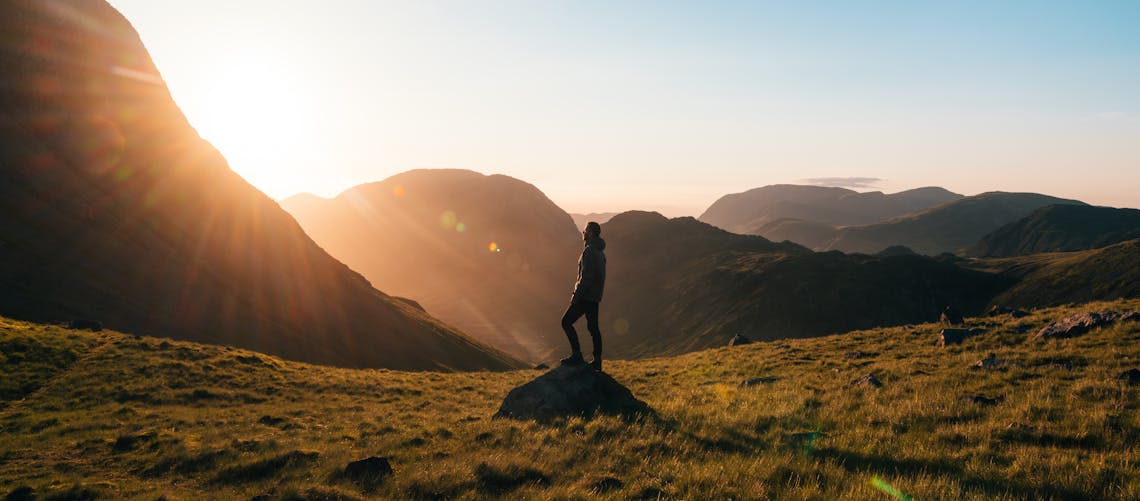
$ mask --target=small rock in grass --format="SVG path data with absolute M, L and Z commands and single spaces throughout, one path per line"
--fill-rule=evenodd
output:
M 971 331 L 968 329 L 954 328 L 943 328 L 939 337 L 939 346 L 945 346 L 953 344 L 961 344 L 965 339 L 971 335 Z
M 1129 385 L 1135 385 L 1140 384 L 1140 370 L 1133 368 L 1123 372 L 1119 375 L 1117 379 L 1122 381 Z
M 977 362 L 974 367 L 982 369 L 999 369 L 1011 366 L 1014 363 L 1009 360 L 998 358 L 995 353 L 990 353 L 987 357 Z
M 372 485 L 393 474 L 392 468 L 387 458 L 374 456 L 368 458 L 348 463 L 343 473 L 344 477 L 349 479 L 359 484 Z
M 872 374 L 869 373 L 859 377 L 852 381 L 850 385 L 857 386 L 863 386 L 877 388 L 882 387 L 883 383 L 879 380 Z

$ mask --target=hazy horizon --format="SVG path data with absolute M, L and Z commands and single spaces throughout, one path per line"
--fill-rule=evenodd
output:
M 155 3 L 138 0 L 112 0 L 137 29 L 180 106 L 199 133 L 222 151 L 234 170 L 275 200 L 304 192 L 330 197 L 348 188 L 416 168 L 458 168 L 509 175 L 534 184 L 568 212 L 604 212 L 640 208 L 672 216 L 696 215 L 720 196 L 765 185 L 825 179 L 863 191 L 894 192 L 936 185 L 966 195 L 989 191 L 1033 191 L 1107 206 L 1140 207 L 1140 94 L 1140 36 L 1131 26 L 1140 6 L 1121 2 L 1086 4 L 969 2 L 932 6 L 905 3 L 784 5 L 723 3 L 692 5 L 585 2 L 240 2 Z

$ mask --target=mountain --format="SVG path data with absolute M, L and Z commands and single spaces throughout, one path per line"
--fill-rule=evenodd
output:
M 1000 306 L 1026 308 L 1140 297 L 1140 238 L 1098 249 L 1083 251 L 1038 254 L 1008 258 L 973 260 L 965 262 L 964 266 L 996 274 L 1012 284 L 993 299 L 990 303 Z
M 576 262 L 582 248 L 581 235 L 569 216 L 532 185 L 504 175 L 487 175 L 465 170 L 417 170 L 399 174 L 379 182 L 356 186 L 330 200 L 312 196 L 294 197 L 280 203 L 325 250 L 360 272 L 381 289 L 412 298 L 424 306 L 428 312 L 484 342 L 529 360 L 542 360 L 566 342 L 558 323 L 567 304 L 576 276 Z
M 793 243 L 778 244 L 757 236 L 737 235 L 690 218 L 667 219 L 657 213 L 625 212 L 602 226 L 607 243 L 608 271 L 606 295 L 601 307 L 601 322 L 607 352 L 617 357 L 639 357 L 674 354 L 723 345 L 737 333 L 753 340 L 808 337 L 855 329 L 923 322 L 935 319 L 948 303 L 966 312 L 981 312 L 991 297 L 1008 284 L 992 274 L 961 268 L 952 263 L 904 253 L 886 256 L 847 255 L 837 252 L 816 253 Z
M 109 332 L 89 333 L 0 319 L 0 459 L 0 497 L 7 499 L 306 499 L 310 500 L 403 499 L 1025 499 L 1137 500 L 1140 457 L 1140 423 L 1134 410 L 1137 386 L 1122 376 L 1140 365 L 1140 322 L 1122 322 L 1062 341 L 1030 342 L 1039 328 L 1066 316 L 1098 309 L 1140 312 L 1140 300 L 1038 310 L 1023 318 L 995 317 L 968 319 L 965 328 L 977 330 L 962 345 L 932 347 L 942 326 L 932 323 L 709 350 L 677 357 L 609 363 L 605 371 L 656 412 L 650 420 L 614 416 L 562 419 L 545 426 L 491 418 L 507 394 L 542 372 L 450 373 L 379 372 L 306 365 L 242 350 Z M 344 474 L 349 464 L 375 455 L 386 457 L 395 473 L 381 478 Z M 989 352 L 1008 363 L 1004 369 L 973 369 Z M 870 373 L 883 387 L 851 384 Z
M 814 249 L 825 249 L 830 242 L 834 239 L 839 230 L 834 226 L 824 223 L 791 218 L 782 218 L 767 223 L 761 226 L 751 229 L 746 233 L 757 235 L 775 241 L 790 241 Z
M 928 187 L 909 190 L 893 194 L 878 192 L 859 193 L 845 188 L 798 185 L 770 185 L 739 193 L 725 195 L 712 204 L 699 218 L 703 222 L 737 233 L 746 234 L 758 234 L 759 229 L 770 223 L 782 219 L 797 219 L 835 226 L 858 225 L 875 223 L 897 216 L 931 207 L 962 198 L 962 196 L 938 187 Z
M 346 366 L 426 370 L 511 368 L 518 362 L 465 336 L 422 311 L 415 303 L 378 292 L 362 277 L 320 249 L 287 213 L 229 169 L 225 159 L 196 133 L 175 104 L 132 26 L 103 0 L 69 2 L 7 1 L 0 4 L 0 219 L 0 312 L 10 316 L 45 321 L 90 318 L 116 330 L 238 346 L 303 361 Z
M 932 208 L 899 217 L 882 223 L 841 228 L 835 237 L 824 249 L 848 252 L 874 253 L 893 245 L 903 245 L 921 254 L 933 255 L 945 252 L 956 252 L 974 243 L 986 235 L 1009 223 L 1016 221 L 1047 205 L 1062 204 L 1086 205 L 1082 202 L 1032 193 L 989 192 L 961 199 Z
M 964 255 L 972 257 L 1006 257 L 1051 252 L 1061 252 L 1085 250 L 1099 248 L 1125 241 L 1140 238 L 1140 210 L 1077 205 L 1050 205 L 1036 210 L 1024 218 L 1000 228 L 964 250 Z
M 619 213 L 617 212 L 604 212 L 602 213 L 594 213 L 584 214 L 570 213 L 575 225 L 579 230 L 585 227 L 586 223 L 593 221 L 601 224 L 606 222 Z

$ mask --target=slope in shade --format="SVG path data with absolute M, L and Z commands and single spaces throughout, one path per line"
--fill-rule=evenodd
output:
M 194 132 L 171 98 L 131 25 L 104 1 L 69 2 L 5 1 L 0 8 L 0 203 L 0 312 L 41 321 L 91 317 L 119 330 L 241 346 L 304 361 L 349 366 L 412 369 L 503 369 L 517 364 L 510 357 L 476 343 L 407 302 L 385 295 L 315 245 L 282 209 L 231 171 L 220 154 Z
M 1095 249 L 1134 239 L 1140 238 L 1140 210 L 1132 209 L 1075 205 L 1050 205 L 1039 209 L 1022 219 L 1000 228 L 965 250 L 964 254 L 971 257 L 1008 257 L 1048 252 L 1063 252 Z
M 575 279 L 575 264 L 583 242 L 570 217 L 533 185 L 502 175 L 487 175 L 465 170 L 417 170 L 400 174 L 379 182 L 357 186 L 330 200 L 308 195 L 295 196 L 280 203 L 325 250 L 363 274 L 378 288 L 417 300 L 427 311 L 482 341 L 531 361 L 549 359 L 552 350 L 564 348 L 565 340 L 558 323 Z

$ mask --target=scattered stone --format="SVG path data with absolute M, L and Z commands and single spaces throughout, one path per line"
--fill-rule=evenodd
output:
M 547 370 L 549 369 L 549 365 L 545 363 L 539 363 L 541 364 L 537 364 L 534 368 L 534 370 Z
M 855 379 L 851 382 L 851 385 L 856 386 L 863 386 L 877 388 L 882 387 L 882 382 L 876 378 L 873 374 L 868 373 Z
M 727 346 L 736 346 L 741 345 L 750 344 L 752 341 L 746 337 L 740 334 L 737 334 L 730 339 Z
M 992 406 L 996 405 L 1004 399 L 1002 397 L 992 398 L 982 395 L 975 395 L 969 398 L 972 403 L 983 406 Z
M 977 362 L 974 367 L 982 369 L 999 369 L 1008 367 L 1014 364 L 1009 360 L 998 358 L 995 353 L 990 353 L 987 357 Z
M 1134 312 L 1124 315 L 1117 312 L 1105 310 L 1105 311 L 1090 312 L 1075 314 L 1061 319 L 1043 328 L 1034 336 L 1034 340 L 1058 339 L 1069 338 L 1082 335 L 1096 328 L 1108 325 L 1120 320 L 1131 320 L 1136 316 Z
M 741 382 L 739 386 L 742 387 L 749 387 L 772 382 L 778 381 L 780 378 L 776 376 L 764 376 L 762 377 L 758 377 L 750 378 Z
M 850 351 L 844 353 L 844 359 L 857 359 L 870 358 L 875 356 L 877 354 L 873 353 L 860 351 Z
M 598 412 L 631 417 L 654 414 L 648 405 L 634 397 L 630 391 L 607 374 L 595 371 L 589 366 L 572 367 L 560 366 L 509 392 L 494 417 L 547 422 L 559 417 L 579 416 L 588 417 Z
M 1133 368 L 1123 372 L 1119 375 L 1117 379 L 1122 381 L 1129 385 L 1135 385 L 1140 384 L 1140 370 Z
M 103 327 L 100 321 L 81 319 L 73 319 L 68 324 L 66 328 L 76 330 L 89 330 L 93 332 L 97 332 L 101 331 Z
M 387 458 L 374 456 L 368 458 L 348 463 L 343 472 L 344 477 L 360 485 L 367 487 L 374 487 L 385 478 L 393 474 L 393 471 Z
M 945 346 L 953 344 L 961 344 L 965 339 L 971 335 L 971 330 L 958 328 L 943 328 L 940 334 L 939 341 L 939 346 Z
M 942 313 L 940 317 L 940 322 L 945 325 L 955 325 L 962 324 L 964 320 L 960 313 L 959 313 L 949 305 L 948 305 Z

